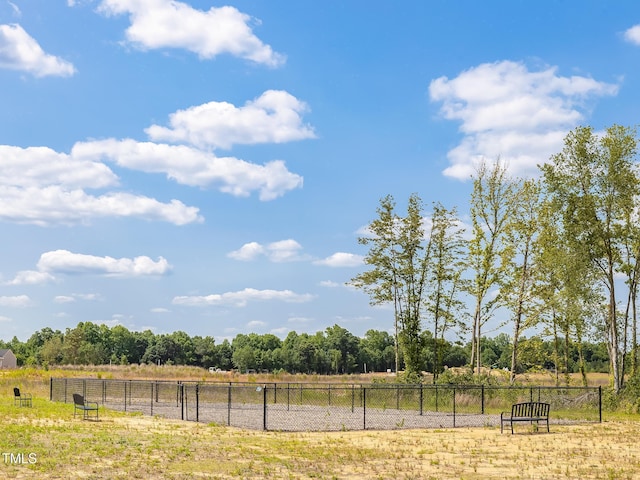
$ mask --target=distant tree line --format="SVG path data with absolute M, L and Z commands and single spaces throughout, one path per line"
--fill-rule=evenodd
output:
M 284 340 L 272 334 L 239 334 L 231 341 L 225 340 L 217 345 L 213 337 L 191 336 L 182 331 L 166 334 L 155 334 L 149 330 L 136 332 L 119 325 L 113 327 L 81 321 L 74 329 L 68 328 L 64 333 L 47 327 L 35 332 L 25 343 L 14 337 L 10 342 L 0 342 L 0 348 L 10 348 L 16 354 L 19 364 L 27 366 L 130 364 L 188 365 L 225 370 L 327 374 L 344 374 L 395 371 L 395 348 L 393 335 L 382 331 L 370 330 L 361 338 L 336 325 L 313 334 L 290 332 Z M 430 331 L 424 331 L 420 350 L 417 354 L 425 371 L 430 371 L 429 365 L 440 365 L 441 372 L 447 368 L 469 365 L 471 346 L 440 339 L 436 341 Z M 555 349 L 553 342 L 534 337 L 521 340 L 518 372 L 557 369 L 553 361 Z M 579 346 L 570 341 L 561 343 L 568 348 L 567 353 L 569 372 L 577 371 L 581 351 L 589 371 L 607 372 L 609 359 L 605 343 L 593 344 L 586 342 Z M 494 338 L 482 337 L 482 363 L 493 368 L 508 369 L 511 364 L 512 343 L 509 335 L 502 333 Z M 405 369 L 404 357 L 400 355 L 400 368 Z M 436 354 L 443 360 L 439 363 L 435 361 Z

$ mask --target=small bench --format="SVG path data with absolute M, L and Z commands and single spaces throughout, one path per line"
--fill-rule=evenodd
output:
M 21 393 L 18 387 L 14 387 L 14 405 L 23 406 L 27 406 L 32 407 L 32 398 L 31 394 L 27 393 Z
M 500 416 L 501 424 L 501 434 L 503 431 L 503 427 L 505 423 L 509 423 L 511 427 L 511 433 L 514 433 L 513 427 L 516 422 L 526 422 L 535 423 L 537 427 L 541 421 L 546 423 L 548 433 L 549 431 L 549 418 L 550 404 L 541 402 L 524 402 L 512 405 L 511 415 L 507 417 L 506 412 L 502 412 Z
M 77 412 L 81 410 L 84 419 L 96 418 L 94 420 L 98 420 L 98 402 L 87 402 L 82 395 L 75 393 L 73 394 L 74 404 L 74 419 Z

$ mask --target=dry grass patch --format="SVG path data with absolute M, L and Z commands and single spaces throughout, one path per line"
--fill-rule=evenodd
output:
M 177 479 L 195 478 L 292 479 L 544 479 L 640 479 L 640 450 L 637 446 L 637 422 L 620 422 L 573 426 L 553 426 L 551 434 L 535 433 L 523 425 L 516 435 L 501 434 L 497 428 L 464 429 L 286 433 L 248 431 L 212 425 L 106 412 L 98 423 L 74 420 L 69 405 L 62 406 L 65 414 L 58 418 L 42 418 L 15 414 L 4 425 L 10 433 L 10 444 L 4 437 L 0 441 L 0 450 L 11 452 L 37 452 L 37 463 L 29 465 L 1 465 L 0 472 L 5 478 L 33 478 L 50 479 L 73 478 L 98 479 L 140 478 Z

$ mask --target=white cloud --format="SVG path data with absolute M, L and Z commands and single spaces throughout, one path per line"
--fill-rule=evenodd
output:
M 6 145 L 0 145 L 0 158 L 2 158 L 2 168 L 0 172 L 0 185 L 27 187 L 41 187 L 53 185 L 63 186 L 68 189 L 81 188 L 92 188 L 96 189 L 116 186 L 119 182 L 117 177 L 105 164 L 88 159 L 79 159 L 66 154 L 57 152 L 47 147 L 32 147 L 24 148 Z
M 258 98 L 247 102 L 242 108 L 226 102 L 212 102 L 178 111 L 170 115 L 169 121 L 171 128 L 154 125 L 144 130 L 153 141 L 166 141 L 174 143 L 189 143 L 201 148 L 208 147 L 229 149 L 235 144 L 282 143 L 305 139 L 315 138 L 314 129 L 309 125 L 303 124 L 301 115 L 308 110 L 307 105 L 286 91 L 268 90 Z
M 37 41 L 33 38 L 18 24 L 2 24 L 0 28 L 0 68 L 27 72 L 37 77 L 54 76 L 60 76 L 64 77 L 71 76 L 76 72 L 72 64 L 55 56 L 45 53 Z
M 240 249 L 230 252 L 227 256 L 234 259 L 242 261 L 251 261 L 262 255 L 266 256 L 270 261 L 278 263 L 282 262 L 299 261 L 308 258 L 300 253 L 302 247 L 298 242 L 292 239 L 283 240 L 274 242 L 267 245 L 262 245 L 257 242 L 252 242 L 244 244 Z
M 337 288 L 343 286 L 343 285 L 337 282 L 332 281 L 328 280 L 323 281 L 319 282 L 319 285 L 326 288 Z
M 171 312 L 170 311 L 170 310 L 166 308 L 158 307 L 156 308 L 152 308 L 150 311 L 153 313 L 162 314 Z
M 132 259 L 124 258 L 101 257 L 90 255 L 73 253 L 63 249 L 42 253 L 37 266 L 40 271 L 47 272 L 70 274 L 96 274 L 109 276 L 132 277 L 155 275 L 163 275 L 169 272 L 171 267 L 167 261 L 161 257 L 156 261 L 146 256 L 140 256 Z
M 202 221 L 197 208 L 187 206 L 175 199 L 166 204 L 148 197 L 116 192 L 98 196 L 93 196 L 79 189 L 69 190 L 56 186 L 23 188 L 14 186 L 0 186 L 0 219 L 21 223 L 41 225 L 87 223 L 97 217 L 135 217 L 150 220 L 164 221 L 179 225 Z
M 254 320 L 247 323 L 247 328 L 252 329 L 257 328 L 261 328 L 265 326 L 266 326 L 266 322 L 255 320 Z
M 71 295 L 61 295 L 54 298 L 54 303 L 73 303 L 78 300 L 91 301 L 100 300 L 101 296 L 98 294 L 82 294 L 74 293 Z
M 220 191 L 237 196 L 248 196 L 253 191 L 259 191 L 259 198 L 264 201 L 272 200 L 291 190 L 302 186 L 303 180 L 301 176 L 288 172 L 283 161 L 277 160 L 269 162 L 264 165 L 257 165 L 231 157 L 217 157 L 211 153 L 182 145 L 171 145 L 137 141 L 130 139 L 120 140 L 109 139 L 98 141 L 80 142 L 75 144 L 72 150 L 72 155 L 77 158 L 97 160 L 103 158 L 110 160 L 123 167 L 143 171 L 147 173 L 164 173 L 170 178 L 181 184 L 204 187 L 218 184 Z
M 228 292 L 221 294 L 213 294 L 205 296 L 175 296 L 172 303 L 177 305 L 194 306 L 208 306 L 229 305 L 239 307 L 245 307 L 249 301 L 280 301 L 294 303 L 301 303 L 310 301 L 315 297 L 310 294 L 298 294 L 288 290 L 259 290 L 251 288 L 245 288 L 244 290 L 235 292 Z
M 202 221 L 197 208 L 187 206 L 176 199 L 164 204 L 152 198 L 127 193 L 111 192 L 97 196 L 87 193 L 84 189 L 101 189 L 118 186 L 119 179 L 106 165 L 95 160 L 57 152 L 47 147 L 32 147 L 26 148 L 4 145 L 0 145 L 0 157 L 3 163 L 0 172 L 0 219 L 20 223 L 27 223 L 40 225 L 85 223 L 96 217 L 133 217 L 165 221 L 179 225 Z
M 26 295 L 20 295 L 16 296 L 0 296 L 0 306 L 4 307 L 19 308 L 23 308 L 31 305 L 32 303 L 30 297 Z
M 452 79 L 441 77 L 431 82 L 429 89 L 431 100 L 442 104 L 440 112 L 444 118 L 461 122 L 460 130 L 465 136 L 459 145 L 447 153 L 451 166 L 444 171 L 445 175 L 460 179 L 468 179 L 475 171 L 477 163 L 486 158 L 493 159 L 500 158 L 508 164 L 513 173 L 526 176 L 537 173 L 537 165 L 546 162 L 551 155 L 562 148 L 562 141 L 567 132 L 585 118 L 582 110 L 588 98 L 617 94 L 618 86 L 579 76 L 564 77 L 557 75 L 557 68 L 553 67 L 538 71 L 531 71 L 522 63 L 507 61 L 483 64 L 465 71 Z
M 290 329 L 286 327 L 278 327 L 280 328 L 275 328 L 269 331 L 271 333 L 281 338 L 285 337 L 287 333 L 291 330 Z
M 38 271 L 30 270 L 25 270 L 17 273 L 15 278 L 10 281 L 5 283 L 5 285 L 33 285 L 46 283 L 56 280 L 50 273 Z
M 101 0 L 98 10 L 107 16 L 111 15 L 128 14 L 131 24 L 126 31 L 126 37 L 128 41 L 142 49 L 181 48 L 196 53 L 201 59 L 210 59 L 225 53 L 272 67 L 278 66 L 284 63 L 286 57 L 273 51 L 269 45 L 265 45 L 253 32 L 250 26 L 251 17 L 230 6 L 212 7 L 207 11 L 197 10 L 186 4 L 175 0 Z
M 0 316 L 0 323 L 6 323 L 14 321 L 11 318 L 4 316 Z
M 54 297 L 54 302 L 62 304 L 67 303 L 72 303 L 76 302 L 76 299 L 72 296 L 63 296 L 62 295 Z
M 624 39 L 630 43 L 634 44 L 635 45 L 640 45 L 640 23 L 639 25 L 635 25 L 624 32 Z
M 287 239 L 271 243 L 266 246 L 267 254 L 270 260 L 274 262 L 283 262 L 303 260 L 303 257 L 299 253 L 302 247 L 298 242 L 292 239 Z
M 315 319 L 307 317 L 306 317 L 289 317 L 287 321 L 290 323 L 302 324 L 306 324 L 311 322 Z
M 362 265 L 364 256 L 349 253 L 341 252 L 337 252 L 326 258 L 322 260 L 318 260 L 313 262 L 315 265 L 320 265 L 332 267 L 353 267 Z
M 7 2 L 11 8 L 15 16 L 20 17 L 22 16 L 22 13 L 19 7 L 14 3 L 10 1 L 7 1 Z
M 248 261 L 252 260 L 265 253 L 265 248 L 260 244 L 256 242 L 251 242 L 243 245 L 240 249 L 230 252 L 227 256 L 234 259 L 242 261 Z

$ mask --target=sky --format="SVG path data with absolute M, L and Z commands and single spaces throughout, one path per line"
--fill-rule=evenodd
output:
M 182 330 L 190 335 L 213 336 L 217 343 L 241 333 L 274 334 L 284 339 L 290 331 L 314 334 L 336 324 L 361 337 L 370 329 L 392 331 L 393 309 L 369 304 L 369 297 L 346 283 L 364 269 L 365 247 L 358 244 L 382 197 L 393 194 L 401 213 L 412 192 L 423 198 L 426 216 L 435 201 L 467 218 L 471 179 L 478 161 L 504 159 L 515 177 L 538 176 L 537 166 L 562 149 L 562 138 L 576 126 L 637 125 L 640 102 L 640 5 L 635 1 L 536 2 L 383 0 L 316 1 L 306 0 L 248 0 L 228 2 L 205 0 L 0 0 L 0 340 L 26 339 L 45 326 L 63 331 L 85 321 L 162 334 Z

